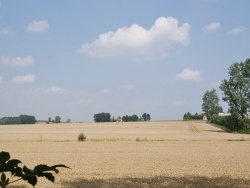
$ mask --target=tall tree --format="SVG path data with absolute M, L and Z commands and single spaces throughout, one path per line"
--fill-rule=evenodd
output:
M 213 89 L 210 91 L 207 90 L 203 96 L 202 101 L 203 99 L 202 107 L 202 109 L 206 114 L 209 121 L 214 113 L 215 114 L 219 113 L 220 106 L 219 105 L 219 99 L 215 89 Z
M 142 116 L 142 119 L 145 121 L 150 121 L 151 119 L 150 115 L 146 113 L 145 112 Z
M 228 80 L 224 79 L 221 84 L 220 87 L 224 94 L 223 100 L 227 102 L 230 108 L 230 112 L 236 114 L 240 115 L 241 119 L 245 117 L 250 108 L 250 59 L 246 59 L 245 62 L 235 63 L 230 66 L 228 71 L 229 75 L 229 79 Z
M 55 119 L 55 123 L 60 123 L 61 121 L 61 117 L 60 116 L 56 116 Z
M 103 113 L 94 114 L 94 121 L 97 122 L 110 122 L 111 121 L 111 117 L 110 113 L 106 113 L 102 112 Z

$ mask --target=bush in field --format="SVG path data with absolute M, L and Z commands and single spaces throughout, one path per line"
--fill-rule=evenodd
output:
M 23 165 L 19 165 L 23 163 L 20 160 L 16 159 L 10 159 L 10 154 L 7 152 L 2 151 L 1 153 L 0 151 L 0 177 L 1 175 L 0 182 L 0 187 L 5 188 L 9 185 L 17 181 L 21 180 L 26 181 L 33 186 L 37 185 L 37 181 L 38 177 L 44 177 L 48 180 L 52 182 L 54 182 L 55 178 L 52 172 L 59 173 L 58 167 L 65 168 L 70 168 L 66 166 L 61 164 L 60 164 L 52 166 L 48 166 L 44 164 L 37 165 L 34 169 L 29 169 L 27 166 Z M 12 181 L 9 179 L 13 177 L 17 177 L 18 179 Z
M 229 131 L 235 131 L 243 133 L 250 133 L 250 119 L 243 119 L 236 113 L 231 114 L 233 115 L 227 116 L 221 116 L 214 114 L 211 119 L 211 123 L 213 123 L 224 127 Z
M 221 126 L 225 126 L 226 124 L 226 116 L 220 116 L 216 114 L 213 114 L 210 121 L 212 122 L 210 123 L 216 124 Z
M 86 140 L 86 136 L 82 133 L 80 133 L 78 137 L 78 141 L 85 141 Z

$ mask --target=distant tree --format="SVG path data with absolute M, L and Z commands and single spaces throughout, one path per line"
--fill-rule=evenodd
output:
M 0 119 L 0 124 L 2 125 L 23 124 L 35 124 L 36 122 L 36 120 L 34 116 L 26 115 L 21 115 L 18 117 L 4 117 Z
M 55 123 L 60 123 L 61 121 L 61 117 L 60 116 L 56 116 L 55 119 Z
M 36 122 L 36 118 L 34 116 L 28 115 L 20 115 L 19 117 L 21 124 L 35 124 Z
M 142 116 L 142 119 L 145 121 L 150 121 L 151 119 L 150 115 L 146 113 L 145 112 Z
M 219 112 L 220 107 L 219 104 L 219 99 L 215 89 L 213 89 L 210 91 L 207 90 L 203 96 L 202 100 L 203 100 L 202 106 L 202 110 L 206 113 L 208 120 L 210 120 L 213 114 L 218 114 Z
M 235 114 L 239 116 L 243 119 L 246 117 L 247 113 L 250 109 L 250 59 L 246 59 L 245 62 L 235 63 L 230 66 L 228 71 L 229 75 L 229 79 L 228 80 L 224 79 L 221 84 L 220 88 L 224 94 L 223 101 L 227 101 L 230 108 L 229 109 L 231 114 Z
M 139 119 L 140 118 L 136 115 L 132 115 L 131 117 L 131 121 L 138 121 Z
M 67 121 L 65 122 L 70 123 L 71 121 L 71 119 L 67 119 Z
M 196 113 L 193 115 L 189 112 L 187 113 L 185 113 L 183 117 L 183 120 L 202 120 L 204 115 L 205 114 L 200 114 Z
M 110 122 L 111 121 L 111 117 L 110 113 L 106 113 L 102 112 L 103 113 L 94 114 L 94 121 L 97 122 Z
M 52 122 L 52 118 L 50 116 L 48 119 L 48 123 L 51 123 Z

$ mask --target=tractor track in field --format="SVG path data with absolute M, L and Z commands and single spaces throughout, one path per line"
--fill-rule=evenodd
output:
M 190 132 L 195 133 L 193 134 L 197 134 L 201 132 L 192 122 L 189 122 L 189 128 Z

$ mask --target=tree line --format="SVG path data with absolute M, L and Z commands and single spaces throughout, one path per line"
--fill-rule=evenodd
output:
M 197 114 L 199 113 L 192 114 L 189 112 L 188 112 L 184 114 L 183 119 L 184 120 L 203 120 L 203 118 L 204 114 Z
M 215 89 L 209 91 L 207 90 L 203 96 L 202 101 L 203 99 L 202 109 L 207 116 L 208 120 L 213 123 L 220 125 L 224 127 L 230 131 L 235 131 L 245 133 L 250 133 L 250 115 L 249 117 L 250 111 L 250 59 L 247 59 L 243 62 L 236 62 L 231 65 L 228 70 L 228 79 L 223 79 L 219 87 L 223 94 L 222 100 L 228 103 L 229 108 L 228 110 L 228 114 L 220 117 L 218 113 L 223 111 L 219 104 L 219 99 Z
M 35 124 L 36 122 L 36 118 L 34 116 L 28 115 L 21 115 L 17 117 L 4 117 L 0 119 L 0 125 L 4 125 L 19 124 Z
M 112 114 L 103 112 L 101 113 L 94 114 L 93 119 L 94 117 L 94 122 L 109 122 L 122 121 L 127 122 L 144 121 L 150 121 L 151 119 L 150 114 L 144 113 L 143 113 L 141 117 L 137 117 L 139 116 L 135 114 L 130 116 L 131 115 L 126 115 L 121 118 L 122 117 L 118 117 L 118 119 L 112 118 L 111 119 L 111 115 Z

